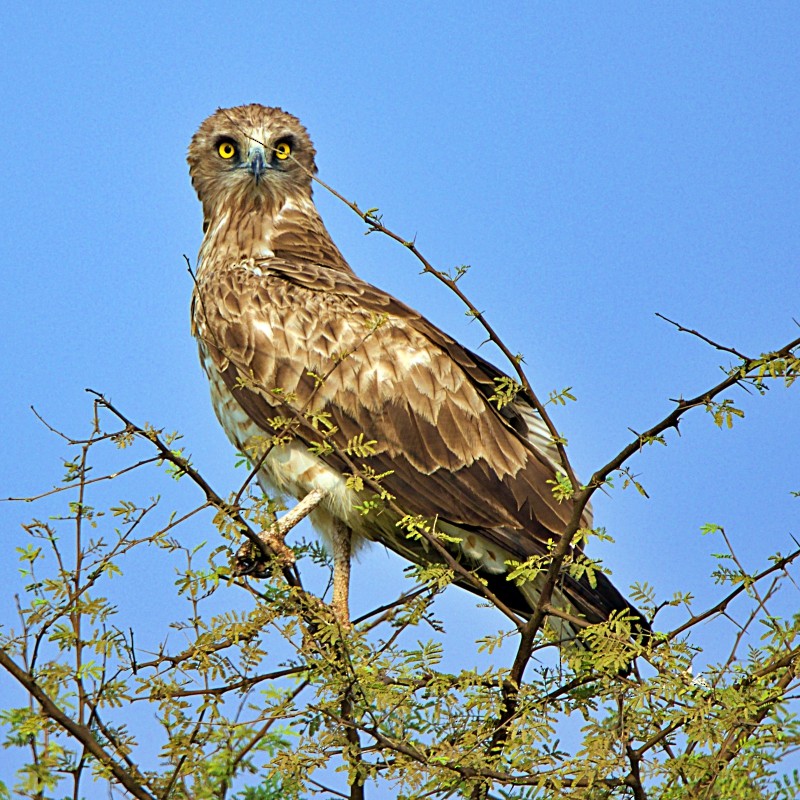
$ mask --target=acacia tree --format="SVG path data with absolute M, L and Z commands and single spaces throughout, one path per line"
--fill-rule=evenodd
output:
M 364 514 L 392 505 L 407 536 L 426 539 L 435 562 L 407 570 L 410 585 L 399 597 L 384 597 L 343 630 L 326 604 L 327 593 L 306 587 L 331 572 L 328 557 L 315 541 L 287 545 L 283 538 L 322 498 L 316 491 L 290 510 L 251 488 L 259 466 L 268 451 L 292 440 L 295 419 L 308 413 L 289 404 L 271 436 L 241 458 L 247 477 L 232 491 L 210 485 L 176 434 L 133 420 L 101 394 L 94 393 L 91 429 L 87 436 L 61 435 L 70 454 L 61 486 L 23 501 L 45 503 L 63 497 L 64 515 L 29 522 L 17 550 L 26 584 L 14 626 L 0 631 L 0 664 L 23 692 L 3 702 L 4 745 L 16 753 L 17 773 L 1 775 L 0 797 L 92 797 L 94 781 L 106 782 L 112 796 L 151 798 L 451 797 L 490 798 L 791 798 L 800 794 L 800 777 L 782 769 L 782 761 L 800 746 L 797 703 L 800 614 L 782 619 L 774 610 L 783 593 L 795 591 L 788 570 L 800 553 L 776 554 L 755 573 L 744 568 L 723 528 L 709 524 L 704 532 L 723 543 L 712 578 L 719 586 L 716 603 L 701 609 L 681 592 L 661 598 L 647 585 L 633 586 L 631 597 L 653 623 L 653 636 L 632 637 L 630 620 L 620 616 L 595 626 L 573 618 L 585 646 L 559 650 L 554 634 L 543 625 L 546 615 L 566 615 L 549 602 L 562 572 L 593 574 L 603 566 L 573 553 L 572 544 L 605 534 L 581 527 L 581 514 L 596 490 L 618 484 L 642 490 L 627 463 L 633 455 L 655 443 L 664 444 L 685 415 L 699 409 L 727 427 L 741 414 L 728 391 L 739 384 L 762 391 L 770 381 L 792 385 L 800 372 L 800 337 L 755 358 L 688 330 L 726 355 L 725 377 L 692 399 L 682 399 L 581 484 L 577 479 L 547 407 L 571 399 L 567 390 L 540 402 L 516 357 L 457 285 L 466 268 L 448 274 L 433 267 L 412 243 L 385 227 L 375 208 L 365 211 L 338 195 L 375 231 L 397 240 L 467 305 L 511 363 L 515 377 L 499 383 L 494 401 L 499 405 L 522 392 L 547 423 L 564 469 L 552 490 L 573 508 L 571 522 L 546 556 L 513 566 L 509 580 L 543 580 L 541 600 L 527 621 L 506 608 L 450 550 L 436 524 L 397 507 L 377 476 L 362 463 L 371 445 L 361 437 L 337 448 L 352 470 L 349 480 L 365 495 Z M 498 611 L 499 631 L 481 631 L 476 646 L 492 656 L 492 667 L 445 669 L 465 643 L 442 634 L 436 600 L 455 577 L 470 582 Z M 170 627 L 182 638 L 177 646 L 152 625 L 126 627 L 114 596 L 139 551 L 156 547 L 150 580 L 166 585 L 171 569 L 178 574 Z M 695 676 L 691 662 L 702 649 L 697 626 L 722 614 L 736 621 L 724 658 Z M 107 500 L 127 491 L 126 480 L 148 470 L 148 499 Z M 666 605 L 686 607 L 686 620 L 675 629 L 659 630 L 659 614 Z M 186 487 L 165 516 L 158 495 L 169 478 Z M 185 545 L 185 531 L 202 523 L 208 544 Z M 336 447 L 332 432 L 321 423 L 319 448 Z M 254 560 L 262 564 L 259 581 L 247 576 Z M 757 647 L 747 636 L 760 630 Z

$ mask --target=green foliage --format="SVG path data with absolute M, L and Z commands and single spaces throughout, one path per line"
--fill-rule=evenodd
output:
M 547 404 L 551 404 L 563 406 L 566 406 L 568 400 L 574 402 L 578 399 L 576 397 L 572 392 L 572 387 L 570 386 L 558 391 L 554 390 L 549 393 Z
M 61 496 L 61 512 L 24 525 L 24 539 L 14 543 L 22 586 L 15 625 L 0 631 L 0 664 L 21 689 L 17 696 L 4 698 L 0 714 L 4 748 L 15 755 L 16 774 L 1 774 L 0 797 L 95 796 L 98 782 L 120 797 L 264 800 L 338 796 L 610 800 L 789 800 L 800 792 L 800 776 L 783 762 L 800 748 L 799 708 L 800 613 L 778 613 L 784 593 L 795 591 L 786 569 L 800 554 L 777 555 L 758 569 L 745 569 L 724 526 L 708 522 L 700 531 L 719 542 L 709 580 L 718 586 L 718 602 L 700 609 L 691 593 L 678 591 L 663 599 L 650 585 L 633 586 L 629 596 L 654 623 L 652 635 L 641 635 L 625 613 L 590 627 L 558 607 L 559 582 L 565 573 L 594 585 L 603 566 L 582 552 L 589 538 L 611 539 L 604 530 L 578 527 L 539 555 L 509 564 L 508 581 L 539 586 L 555 575 L 549 626 L 473 630 L 471 640 L 445 633 L 435 601 L 453 580 L 466 581 L 459 538 L 442 530 L 437 519 L 399 512 L 369 460 L 381 444 L 358 433 L 336 451 L 352 461 L 346 484 L 360 495 L 360 511 L 400 541 L 413 540 L 454 555 L 407 568 L 411 586 L 397 599 L 375 593 L 375 603 L 347 630 L 337 624 L 327 604 L 304 589 L 298 575 L 330 571 L 330 559 L 318 543 L 297 545 L 291 572 L 276 560 L 260 583 L 239 577 L 228 561 L 247 532 L 271 531 L 283 503 L 241 488 L 219 495 L 201 478 L 174 434 L 134 425 L 103 401 L 117 428 L 94 421 L 92 435 L 68 454 L 61 486 L 44 497 Z M 293 443 L 299 424 L 319 432 L 318 454 L 336 450 L 335 429 L 325 412 L 275 416 L 270 436 L 254 437 L 243 456 L 249 474 L 272 449 Z M 148 548 L 149 579 L 173 590 L 164 621 L 131 624 L 142 584 L 130 566 Z M 744 377 L 759 386 L 768 377 L 796 378 L 796 359 L 753 363 Z M 621 458 L 591 478 L 593 487 L 613 488 L 612 475 L 647 496 L 637 477 Z M 686 405 L 705 407 L 722 428 L 743 415 L 729 400 L 708 397 Z M 570 503 L 592 491 L 559 471 L 550 486 L 559 502 Z M 125 481 L 154 465 L 167 468 L 147 481 L 146 502 L 127 492 Z M 160 480 L 174 493 L 200 491 L 165 514 L 152 482 Z M 716 624 L 726 648 L 721 657 L 704 653 L 702 629 Z M 514 402 L 522 383 L 499 380 L 492 401 L 499 407 Z M 577 642 L 558 650 L 559 615 L 578 630 Z M 631 452 L 664 439 L 665 424 L 635 438 Z M 126 468 L 104 466 L 120 448 L 131 452 Z M 683 620 L 671 629 L 660 625 L 666 607 Z M 573 399 L 568 389 L 549 397 L 554 405 Z M 113 500 L 100 490 L 113 485 Z
M 551 491 L 558 502 L 563 502 L 570 499 L 574 496 L 574 489 L 571 481 L 563 472 L 558 472 L 554 479 L 548 479 L 547 483 L 552 486 Z
M 747 379 L 750 383 L 760 389 L 765 387 L 767 380 L 783 379 L 783 383 L 787 387 L 791 386 L 800 374 L 800 357 L 794 353 L 786 355 L 776 352 L 763 354 L 758 358 L 741 365 L 731 370 L 731 374 Z
M 711 400 L 707 400 L 705 404 L 707 410 L 712 416 L 715 424 L 719 427 L 727 426 L 729 429 L 733 427 L 733 422 L 734 418 L 744 418 L 744 412 L 736 408 L 732 400 L 725 399 L 720 402 L 715 402 Z
M 361 458 L 365 458 L 375 454 L 375 446 L 378 440 L 371 440 L 365 441 L 363 432 L 351 438 L 343 450 L 343 452 L 350 456 L 356 456 Z
M 494 378 L 495 387 L 493 392 L 489 399 L 489 401 L 495 404 L 499 410 L 512 403 L 523 388 L 522 384 L 515 380 L 506 376 Z

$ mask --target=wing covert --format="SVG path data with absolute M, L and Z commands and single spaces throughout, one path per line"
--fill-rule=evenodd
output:
M 274 259 L 218 270 L 197 286 L 198 328 L 202 340 L 227 385 L 251 420 L 267 432 L 286 398 L 301 416 L 297 433 L 307 446 L 321 437 L 302 412 L 326 413 L 338 430 L 334 438 L 339 449 L 358 434 L 376 442 L 374 455 L 362 460 L 378 473 L 391 472 L 383 483 L 404 510 L 438 519 L 464 529 L 479 529 L 498 546 L 520 559 L 542 551 L 548 539 L 556 538 L 568 521 L 569 507 L 557 504 L 550 489 L 556 462 L 524 436 L 531 425 L 542 425 L 537 414 L 518 401 L 501 413 L 488 399 L 501 372 L 456 342 L 404 304 L 351 274 L 321 267 L 310 262 Z M 350 471 L 345 461 L 334 453 L 323 459 L 342 472 Z

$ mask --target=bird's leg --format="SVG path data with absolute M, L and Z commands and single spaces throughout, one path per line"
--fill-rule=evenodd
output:
M 316 508 L 326 496 L 325 490 L 314 489 L 268 529 L 259 533 L 258 538 L 264 542 L 282 568 L 294 566 L 296 560 L 294 551 L 285 544 L 285 538 L 289 531 Z M 237 551 L 234 561 L 234 572 L 238 575 L 246 575 L 257 578 L 266 578 L 270 573 L 270 564 L 264 560 L 263 555 L 249 539 Z
M 348 526 L 342 522 L 337 520 L 335 524 L 332 543 L 333 549 L 333 594 L 332 607 L 335 618 L 341 626 L 346 628 L 350 628 L 349 603 L 350 561 L 351 557 L 351 532 Z

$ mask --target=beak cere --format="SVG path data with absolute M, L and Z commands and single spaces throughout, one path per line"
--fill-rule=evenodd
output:
M 268 168 L 264 156 L 264 150 L 260 147 L 252 147 L 248 155 L 247 167 L 254 177 L 257 185 L 261 176 Z

